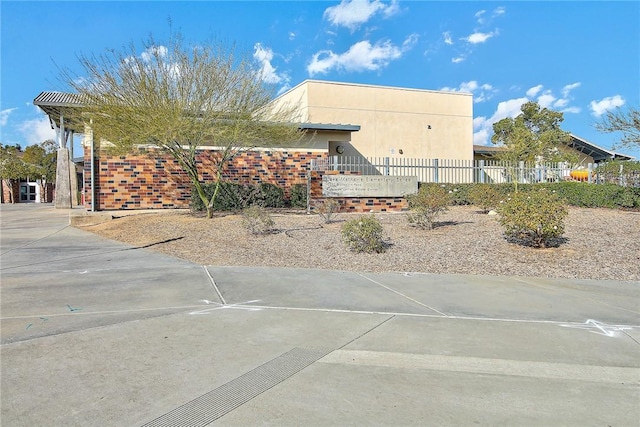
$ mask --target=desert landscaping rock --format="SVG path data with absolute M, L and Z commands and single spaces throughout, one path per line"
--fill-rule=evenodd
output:
M 83 229 L 103 236 L 205 265 L 228 266 L 267 266 L 379 272 L 415 272 L 471 274 L 634 281 L 640 280 L 640 212 L 570 207 L 566 222 L 565 243 L 553 248 L 537 249 L 522 246 L 506 241 L 497 217 L 480 213 L 473 206 L 453 206 L 439 218 L 434 230 L 422 230 L 409 225 L 405 213 L 375 213 L 385 229 L 386 241 L 391 244 L 387 252 L 380 254 L 361 254 L 350 252 L 341 240 L 340 229 L 345 220 L 358 214 L 337 214 L 335 223 L 325 224 L 319 215 L 309 215 L 303 212 L 272 211 L 277 231 L 269 235 L 255 236 L 242 227 L 241 215 L 221 214 L 210 220 L 186 211 L 165 211 L 161 214 L 129 215 Z

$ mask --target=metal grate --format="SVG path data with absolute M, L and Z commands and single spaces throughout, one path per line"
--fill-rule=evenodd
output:
M 143 425 L 143 427 L 186 426 L 193 427 L 207 425 L 275 386 L 294 375 L 323 357 L 330 353 L 334 349 L 316 349 L 294 348 L 288 352 L 199 397 Z

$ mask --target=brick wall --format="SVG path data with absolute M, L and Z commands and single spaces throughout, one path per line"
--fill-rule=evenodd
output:
M 358 213 L 379 212 L 395 212 L 408 210 L 408 202 L 403 198 L 385 198 L 367 197 L 359 198 L 339 197 L 334 199 L 339 203 L 340 207 L 339 212 L 349 213 L 350 212 Z M 311 173 L 311 200 L 310 205 L 312 210 L 318 204 L 323 202 L 326 198 L 322 196 L 322 176 L 325 174 L 335 174 L 358 175 L 358 172 L 340 171 L 315 171 Z
M 172 157 L 151 151 L 145 154 L 129 155 L 125 157 L 111 156 L 104 152 L 96 153 L 95 165 L 96 175 L 96 210 L 179 208 L 188 208 L 191 200 L 191 184 L 189 179 Z M 312 159 L 326 157 L 326 152 L 251 151 L 240 153 L 228 165 L 223 172 L 224 180 L 243 184 L 272 183 L 284 188 L 287 198 L 293 185 L 306 183 L 306 172 Z M 215 180 L 215 170 L 214 166 L 220 153 L 212 150 L 203 150 L 198 153 L 198 159 L 202 175 L 201 180 L 211 182 Z M 90 151 L 85 148 L 85 208 L 91 209 Z
M 191 198 L 191 181 L 172 157 L 151 151 L 145 154 L 121 156 L 111 156 L 104 152 L 97 153 L 95 161 L 96 179 L 96 210 L 189 208 Z M 289 197 L 291 188 L 294 184 L 307 184 L 307 173 L 311 160 L 326 157 L 326 152 L 251 151 L 240 153 L 223 170 L 223 177 L 227 181 L 243 184 L 272 183 L 285 189 L 285 197 Z M 340 212 L 365 212 L 403 211 L 409 209 L 405 198 L 367 198 L 336 198 L 340 205 Z M 203 150 L 198 153 L 202 181 L 212 183 L 215 179 L 215 166 L 219 153 L 211 150 Z M 311 208 L 323 201 L 321 184 L 323 173 L 334 173 L 351 174 L 352 172 L 320 171 L 311 173 Z M 91 209 L 90 154 L 88 148 L 85 152 L 85 190 L 84 199 L 86 208 Z
M 2 179 L 1 181 L 2 189 L 1 193 L 2 197 L 1 203 L 12 203 L 12 193 L 14 198 L 13 202 L 18 204 L 20 200 L 19 187 L 19 180 L 11 180 L 11 186 L 7 181 L 9 180 Z

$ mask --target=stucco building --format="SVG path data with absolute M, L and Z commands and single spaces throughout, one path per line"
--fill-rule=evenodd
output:
M 302 122 L 325 123 L 348 123 L 360 126 L 360 131 L 351 135 L 351 141 L 328 140 L 328 155 L 346 155 L 372 157 L 390 157 L 473 160 L 473 102 L 471 93 L 450 92 L 310 80 L 306 80 L 274 100 L 274 105 L 286 105 L 299 111 L 298 121 Z

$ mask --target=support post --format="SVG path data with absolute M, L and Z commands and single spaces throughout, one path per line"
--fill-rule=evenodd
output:
M 439 163 L 438 159 L 433 159 L 434 173 L 434 183 L 438 183 L 439 181 Z

